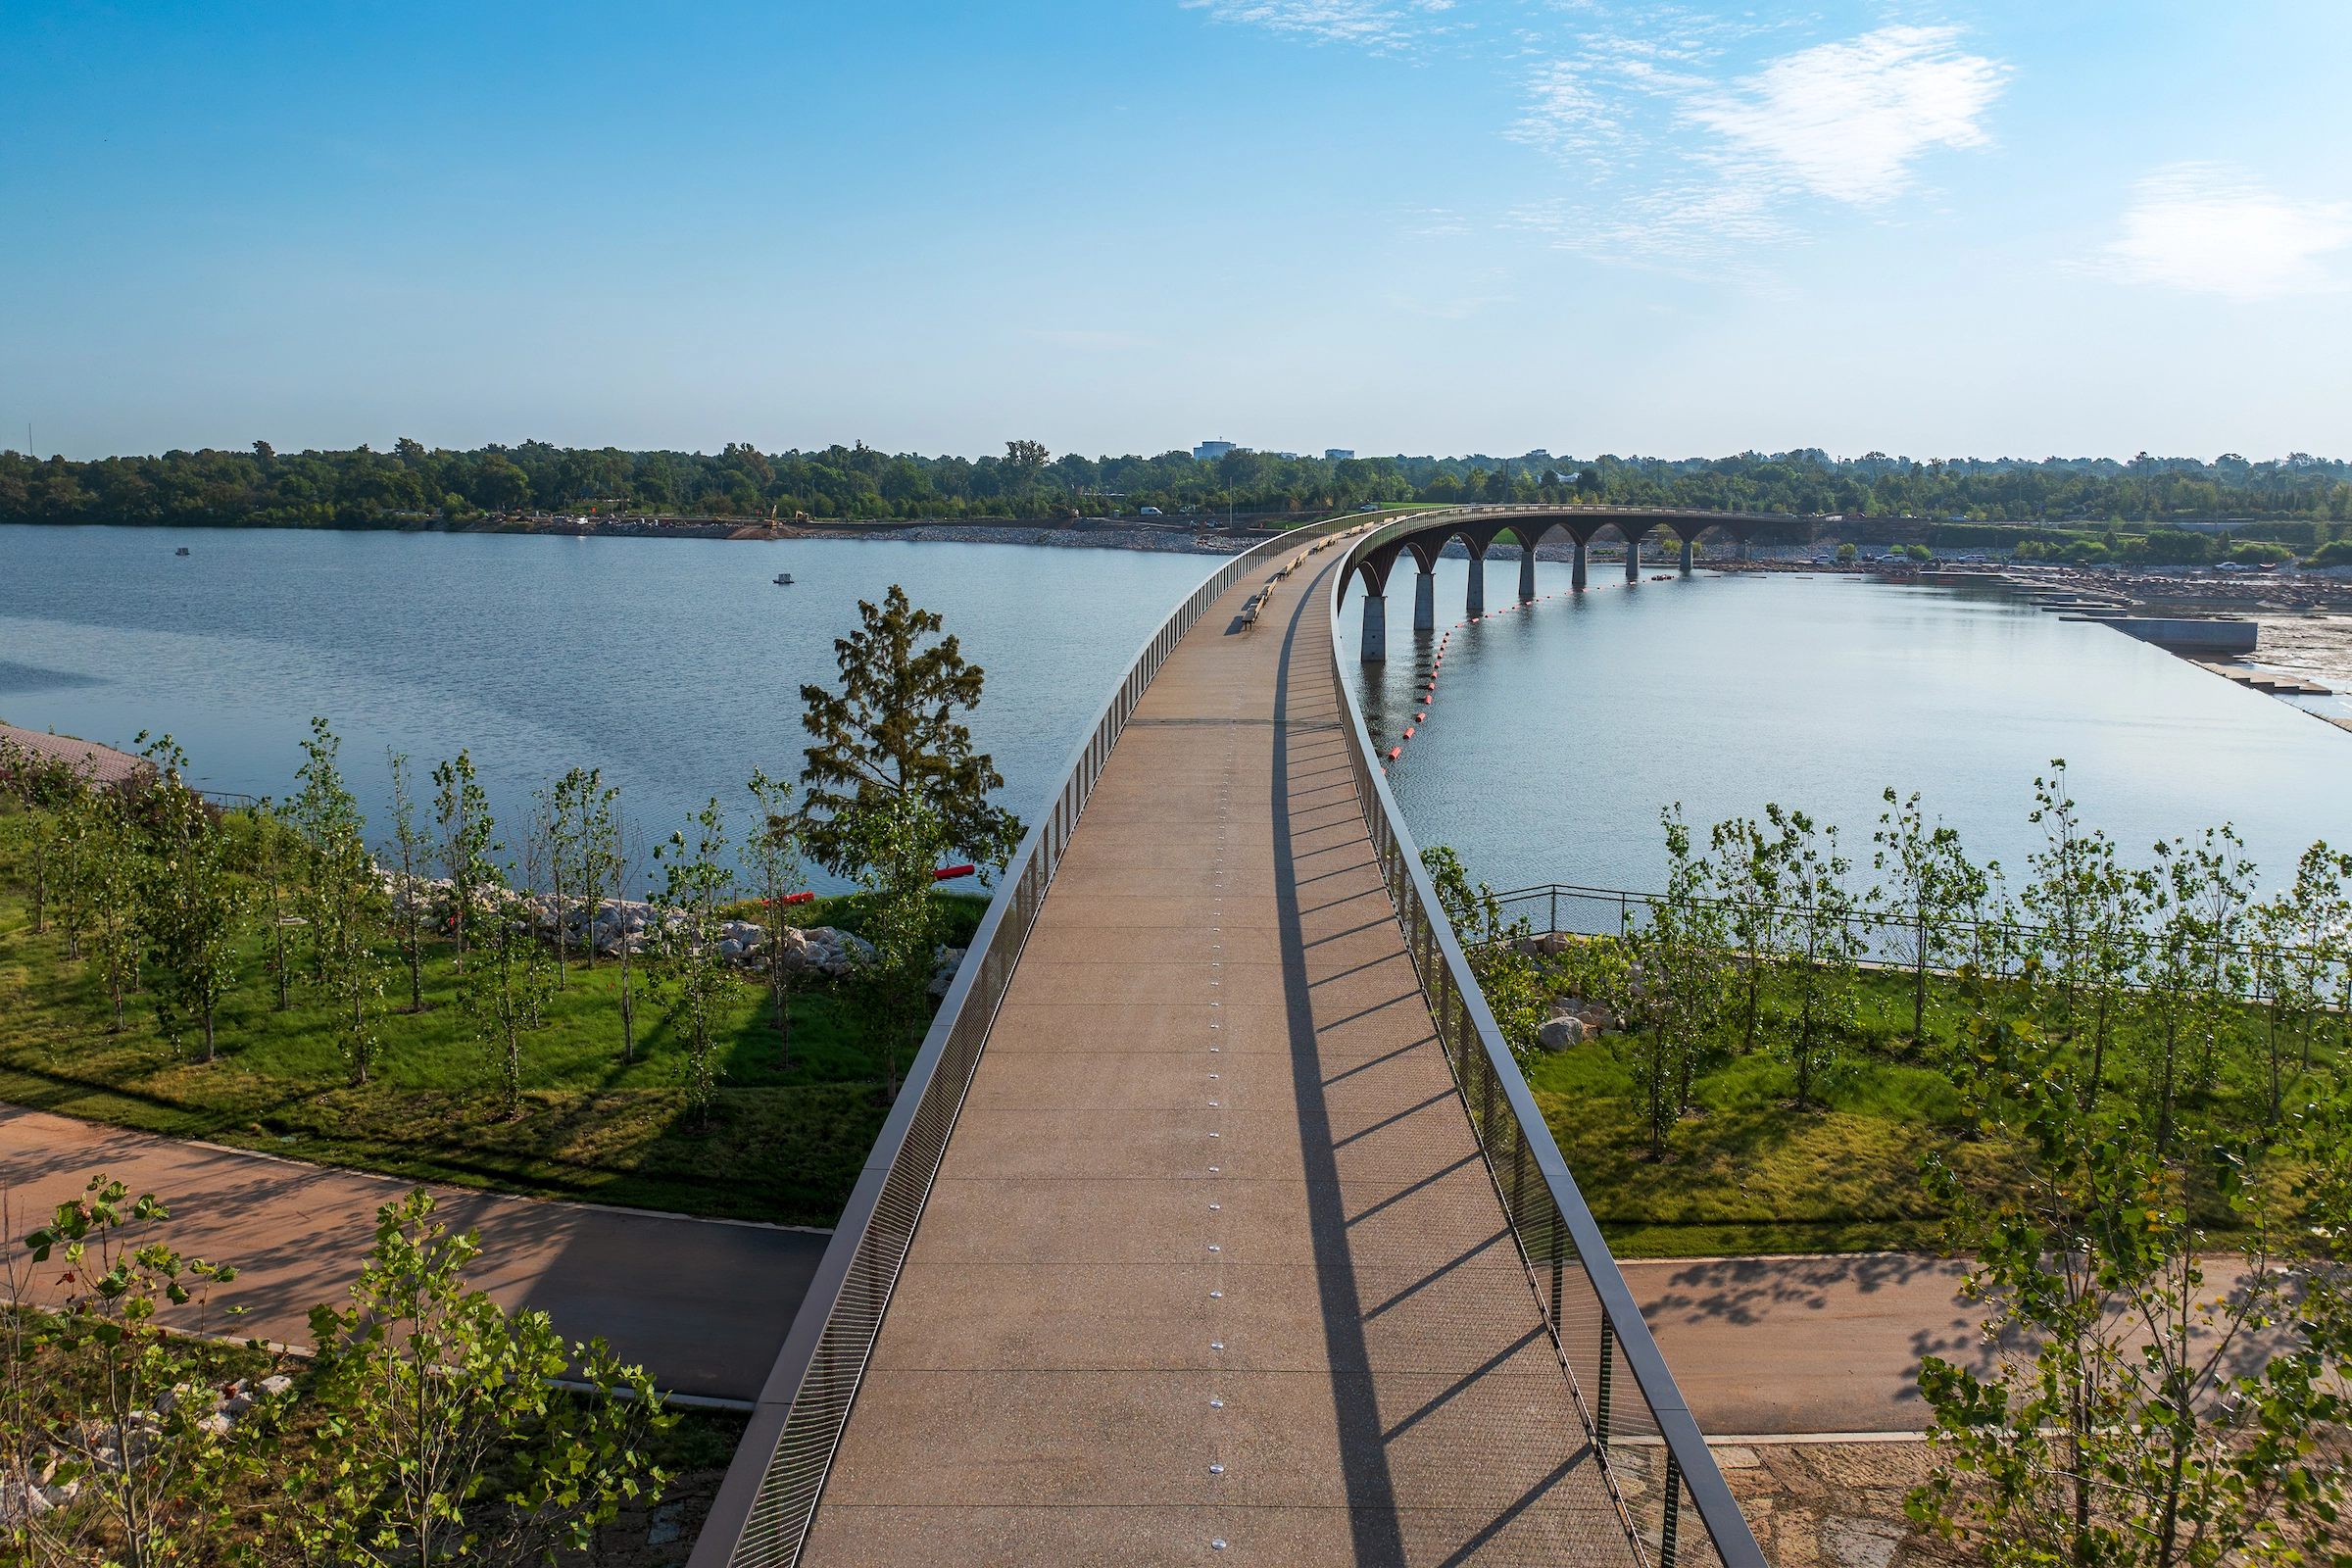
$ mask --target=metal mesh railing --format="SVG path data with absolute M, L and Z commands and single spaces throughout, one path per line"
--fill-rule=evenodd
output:
M 1603 1465 L 1638 1557 L 1660 1568 L 1765 1568 L 1763 1558 L 1481 994 L 1374 757 L 1340 652 L 1340 591 L 1356 558 L 1391 534 L 1385 529 L 1357 545 L 1333 583 L 1333 678 L 1357 792 L 1374 849 L 1415 963 L 1425 998 L 1574 1393 L 1591 1444 Z
M 690 1568 L 787 1568 L 797 1563 L 867 1360 L 996 1014 L 1051 881 L 1120 733 L 1161 665 L 1209 606 L 1242 578 L 1312 541 L 1370 524 L 1345 517 L 1272 538 L 1233 558 L 1204 580 L 1147 641 L 1092 730 L 1076 747 L 1065 782 L 1018 848 L 914 1061 L 826 1250 L 690 1558 Z

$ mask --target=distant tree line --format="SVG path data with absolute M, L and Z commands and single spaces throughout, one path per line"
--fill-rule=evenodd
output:
M 301 527 L 420 526 L 526 512 L 663 514 L 726 517 L 966 518 L 1205 513 L 1314 514 L 1371 503 L 1580 502 L 1858 517 L 1909 516 L 1997 523 L 2146 524 L 2184 516 L 2352 521 L 2352 465 L 2301 455 L 2257 463 L 2228 454 L 2209 464 L 2192 459 L 1913 460 L 1877 453 L 1835 461 L 1819 449 L 1707 459 L 1384 456 L 1329 459 L 1237 450 L 1208 462 L 1184 451 L 1089 459 L 1022 439 L 982 458 L 887 453 L 861 444 L 765 454 L 750 443 L 727 443 L 718 454 L 563 448 L 540 442 L 451 452 L 403 438 L 389 451 L 278 453 L 264 441 L 245 451 L 207 450 L 78 462 L 0 451 L 0 521 Z

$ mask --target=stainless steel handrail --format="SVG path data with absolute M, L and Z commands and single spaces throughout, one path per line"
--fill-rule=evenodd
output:
M 1050 883 L 1119 734 L 1161 665 L 1208 607 L 1243 577 L 1308 539 L 1322 539 L 1372 525 L 1352 514 L 1276 536 L 1233 557 L 1204 580 L 1144 644 L 1090 733 L 1075 746 L 1064 783 L 1017 850 L 917 1054 L 807 1292 L 689 1560 L 689 1568 L 791 1568 L 798 1560 L 875 1338 L 997 1011 Z
M 1765 1568 L 1765 1562 L 1491 1012 L 1420 861 L 1419 852 L 1376 762 L 1341 652 L 1341 607 L 1348 578 L 1364 553 L 1395 536 L 1394 524 L 1356 543 L 1334 575 L 1331 602 L 1334 687 L 1362 811 L 1441 1040 L 1586 1424 L 1587 1436 L 1615 1493 L 1637 1552 L 1663 1568 L 1703 1560 L 1680 1532 L 1685 1508 L 1696 1514 L 1721 1568 Z M 1640 1403 L 1612 1396 L 1629 1380 Z

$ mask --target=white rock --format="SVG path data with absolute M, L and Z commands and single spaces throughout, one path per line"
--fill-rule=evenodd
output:
M 1560 1052 L 1585 1043 L 1586 1027 L 1582 1020 L 1574 1017 L 1555 1017 L 1544 1024 L 1538 1030 L 1538 1042 L 1544 1051 Z
M 10 1480 L 0 1481 L 0 1526 L 14 1527 L 29 1518 L 37 1518 L 51 1511 L 57 1504 L 48 1496 L 45 1489 Z
M 1820 1535 L 1822 1557 L 1841 1568 L 1887 1568 L 1903 1533 L 1902 1527 L 1884 1521 L 1831 1517 L 1823 1522 Z

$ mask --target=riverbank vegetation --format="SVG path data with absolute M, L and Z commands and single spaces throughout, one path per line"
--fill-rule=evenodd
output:
M 1890 791 L 1870 846 L 1848 845 L 1834 826 L 1780 808 L 1696 834 L 1668 811 L 1669 888 L 1636 900 L 1623 932 L 1540 934 L 1468 879 L 1443 849 L 1429 855 L 1441 896 L 1469 943 L 1487 994 L 1597 1216 L 1628 1254 L 1686 1255 L 1930 1246 L 1953 1212 L 1953 1194 L 1922 1179 L 1923 1160 L 1955 1174 L 1969 1193 L 1999 1196 L 2031 1180 L 2033 1163 L 1988 1082 L 2072 1075 L 2084 1117 L 2137 1113 L 2156 1157 L 2180 1164 L 2183 1195 L 2198 1225 L 2226 1232 L 2240 1223 L 2205 1157 L 2226 1145 L 2260 1182 L 2294 1181 L 2295 1161 L 2270 1157 L 2314 1106 L 2345 1091 L 2339 1070 L 2352 1047 L 2352 858 L 2316 843 L 2271 893 L 2227 826 L 2132 854 L 2082 817 L 2059 762 L 2035 787 L 2043 845 L 2016 874 L 1971 860 L 1959 836 Z
M 601 1341 L 567 1343 L 546 1310 L 505 1310 L 466 1278 L 482 1250 L 474 1235 L 449 1236 L 423 1189 L 384 1208 L 347 1301 L 316 1303 L 308 1352 L 219 1337 L 235 1320 L 207 1317 L 207 1294 L 236 1278 L 233 1259 L 195 1260 L 176 1250 L 168 1196 L 136 1195 L 102 1173 L 50 1215 L 9 1215 L 35 1231 L 10 1231 L 0 1278 L 0 1562 L 31 1568 L 103 1563 L 161 1565 L 467 1562 L 519 1565 L 643 1547 L 663 1520 L 672 1544 L 690 1499 L 710 1497 L 743 1427 L 739 1415 L 668 1409 L 638 1367 L 620 1365 Z
M 419 776 L 405 756 L 390 756 L 392 820 L 370 828 L 349 789 L 338 737 L 317 720 L 286 800 L 222 806 L 187 785 L 187 760 L 168 737 L 146 746 L 147 770 L 117 789 L 91 789 L 71 761 L 7 749 L 0 768 L 0 1101 L 408 1177 L 651 1208 L 825 1225 L 836 1218 L 986 898 L 941 893 L 933 875 L 950 853 L 1000 868 L 1022 824 L 986 801 L 1002 781 L 953 714 L 981 701 L 982 675 L 897 588 L 839 648 L 844 696 L 809 687 L 808 798 L 761 772 L 656 844 L 593 768 L 553 777 L 522 821 L 494 820 L 465 750 Z M 823 899 L 800 892 L 803 845 L 860 883 L 861 892 Z
M 2327 546 L 2314 530 L 2352 520 L 2352 465 L 2298 454 L 2277 461 L 2167 459 L 1918 460 L 1876 453 L 1835 461 L 1819 449 L 1700 459 L 1522 455 L 1315 457 L 1235 450 L 1209 462 L 1184 451 L 1092 458 L 1012 440 L 1002 455 L 929 457 L 856 446 L 768 453 L 729 442 L 718 453 L 564 449 L 537 441 L 453 452 L 402 439 L 391 449 L 278 454 L 264 440 L 247 451 L 207 450 L 78 462 L 0 451 L 0 521 L 282 527 L 421 527 L 513 513 L 661 514 L 734 518 L 1011 518 L 1117 514 L 1311 514 L 1371 503 L 1580 502 L 1754 512 L 1859 521 L 1903 517 L 1936 522 L 1938 548 L 2080 543 L 2075 532 L 2127 524 L 2134 534 L 2176 518 L 2235 518 L 2241 539 L 2300 523 L 2299 548 Z
M 1662 815 L 1670 873 L 1663 893 L 1629 899 L 1614 931 L 1537 934 L 1440 848 L 1424 860 L 1582 1191 L 1621 1253 L 1677 1255 L 1931 1247 L 1970 1260 L 1963 1296 L 1984 1327 L 1982 1343 L 1924 1347 L 1917 1383 L 1930 1419 L 1928 1479 L 1905 1502 L 1915 1524 L 1990 1564 L 2343 1562 L 2352 1475 L 2340 1429 L 2352 1396 L 2352 858 L 2316 842 L 2269 891 L 2228 825 L 2132 853 L 2084 819 L 2056 761 L 2034 789 L 2042 845 L 2011 878 L 1891 789 L 1868 851 L 1804 813 L 1776 807 L 1694 833 L 1671 808 Z

